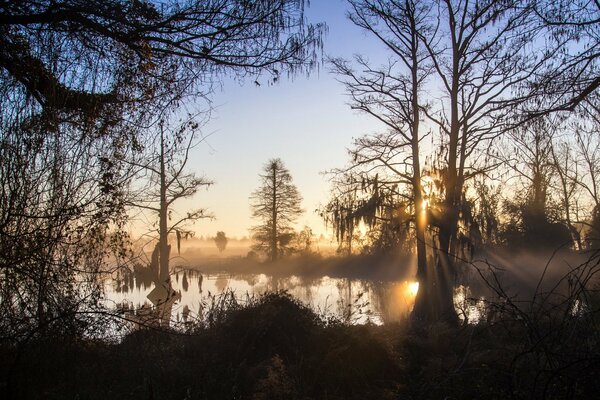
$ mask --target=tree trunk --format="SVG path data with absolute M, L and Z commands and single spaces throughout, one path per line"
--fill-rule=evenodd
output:
M 276 261 L 278 257 L 278 243 L 277 220 L 277 172 L 275 166 L 273 166 L 272 173 L 273 194 L 272 197 L 272 220 L 271 243 L 271 261 Z
M 414 41 L 411 49 L 412 61 L 412 66 L 411 70 L 412 76 L 412 133 L 411 137 L 412 141 L 411 145 L 413 168 L 413 191 L 415 219 L 417 264 L 417 271 L 416 278 L 419 285 L 412 314 L 412 319 L 420 321 L 426 321 L 431 319 L 431 274 L 428 270 L 427 257 L 426 231 L 427 227 L 427 211 L 423 196 L 423 190 L 421 182 L 420 152 L 419 143 L 419 134 L 420 116 L 418 96 L 418 42 L 416 28 L 414 23 L 414 19 L 411 19 L 411 28 L 414 33 L 413 37 Z
M 167 191 L 165 157 L 164 131 L 161 126 L 161 139 L 160 162 L 160 195 L 159 228 L 159 279 L 161 284 L 170 282 L 169 271 L 169 267 L 170 247 L 168 243 L 168 214 Z

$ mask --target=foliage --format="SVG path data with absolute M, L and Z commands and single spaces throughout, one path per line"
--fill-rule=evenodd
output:
M 302 15 L 304 2 L 296 0 L 273 1 L 213 0 L 207 1 L 179 0 L 160 4 L 148 1 L 91 1 L 84 4 L 74 0 L 50 1 L 5 2 L 0 7 L 0 18 L 3 27 L 0 64 L 4 72 L 13 78 L 12 84 L 23 88 L 34 97 L 47 113 L 81 113 L 83 118 L 103 115 L 107 124 L 124 116 L 117 111 L 134 104 L 148 113 L 148 105 L 159 103 L 164 105 L 187 95 L 205 91 L 204 85 L 223 73 L 259 73 L 267 70 L 277 79 L 281 70 L 294 71 L 311 69 L 314 65 L 324 29 L 323 25 L 306 25 Z
M 52 134 L 34 129 L 24 131 L 18 122 L 4 119 L 0 128 L 0 157 L 7 162 L 0 163 L 0 336 L 2 340 L 25 342 L 36 335 L 81 335 L 86 331 L 93 319 L 87 312 L 97 309 L 103 290 L 95 278 L 106 269 L 106 259 L 114 255 L 118 259 L 129 255 L 124 249 L 128 236 L 111 231 L 109 227 L 120 226 L 124 219 L 124 186 L 128 178 L 117 165 L 128 140 L 123 137 L 104 138 L 80 137 L 79 131 L 66 127 Z
M 516 303 L 502 293 L 497 301 L 488 303 L 488 318 L 479 323 L 457 327 L 438 322 L 415 332 L 399 326 L 351 326 L 334 321 L 324 322 L 311 311 L 285 293 L 271 293 L 251 300 L 244 306 L 224 300 L 212 311 L 213 323 L 187 334 L 141 329 L 129 334 L 119 343 L 89 341 L 68 341 L 63 338 L 35 341 L 23 353 L 18 363 L 13 363 L 14 348 L 0 345 L 0 370 L 4 375 L 10 370 L 10 388 L 22 398 L 35 398 L 42 392 L 57 398 L 145 398 L 150 397 L 215 399 L 236 397 L 247 398 L 276 398 L 357 399 L 416 398 L 433 399 L 446 396 L 458 399 L 538 398 L 542 399 L 583 398 L 593 397 L 599 388 L 596 372 L 600 358 L 598 351 L 598 294 L 592 291 L 585 293 L 574 284 L 570 293 L 562 298 L 540 294 L 532 303 Z M 597 271 L 597 258 L 568 276 L 587 279 L 589 272 Z M 572 308 L 583 294 L 589 307 Z
M 398 192 L 398 185 L 387 181 L 386 177 L 362 175 L 348 173 L 336 177 L 332 191 L 332 198 L 319 212 L 327 224 L 332 226 L 339 244 L 350 254 L 360 238 L 358 230 L 361 225 L 367 228 L 367 239 L 363 246 L 362 251 L 369 253 L 384 252 L 407 246 L 410 238 L 411 206 L 406 203 L 406 196 Z

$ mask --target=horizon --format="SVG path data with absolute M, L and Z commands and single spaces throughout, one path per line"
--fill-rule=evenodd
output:
M 221 89 L 217 88 L 210 102 L 214 105 L 210 119 L 201 132 L 209 138 L 193 150 L 187 169 L 215 182 L 207 189 L 202 189 L 192 198 L 182 199 L 173 207 L 180 212 L 201 206 L 214 214 L 215 220 L 201 220 L 189 227 L 200 236 L 214 235 L 218 231 L 223 231 L 229 236 L 236 237 L 251 236 L 250 228 L 260 222 L 252 218 L 248 198 L 259 185 L 259 174 L 264 164 L 271 158 L 281 158 L 291 175 L 303 198 L 302 206 L 305 211 L 294 226 L 299 230 L 306 226 L 310 227 L 315 235 L 333 236 L 332 230 L 315 211 L 320 205 L 326 203 L 329 196 L 330 184 L 324 172 L 343 166 L 348 162 L 347 148 L 351 146 L 353 138 L 379 131 L 383 127 L 371 118 L 351 109 L 347 104 L 348 96 L 334 74 L 329 71 L 329 65 L 325 62 L 307 76 L 284 77 L 274 84 L 263 81 L 259 87 L 251 76 L 241 82 L 236 78 L 225 78 Z M 306 21 L 313 23 L 324 21 L 328 23 L 328 33 L 325 39 L 323 52 L 328 56 L 350 58 L 355 54 L 369 52 L 369 57 L 374 58 L 373 49 L 382 47 L 346 18 L 347 8 L 343 0 L 325 1 L 312 1 L 305 13 Z M 132 227 L 132 234 L 139 234 L 144 228 Z

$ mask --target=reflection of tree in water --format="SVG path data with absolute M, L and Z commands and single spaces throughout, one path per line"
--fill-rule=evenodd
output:
M 187 292 L 189 288 L 189 284 L 186 271 L 184 271 L 182 279 L 182 288 L 184 292 Z
M 389 287 L 395 285 L 385 282 L 368 282 L 366 285 L 370 294 L 371 303 L 374 310 L 381 317 L 384 322 L 389 322 L 392 318 L 392 314 L 396 304 L 390 304 L 390 300 L 394 298 L 389 294 L 394 290 Z
M 337 314 L 347 323 L 355 324 L 360 323 L 374 322 L 379 323 L 377 316 L 379 315 L 377 304 L 373 304 L 372 298 L 373 296 L 372 289 L 370 282 L 361 280 L 353 280 L 349 278 L 337 280 L 336 285 L 339 295 L 337 302 Z
M 218 292 L 223 292 L 228 286 L 229 282 L 229 278 L 227 275 L 223 274 L 218 274 L 215 280 L 215 288 L 216 288 Z
M 150 315 L 154 317 L 155 321 L 151 320 L 148 321 L 150 325 L 157 325 L 161 327 L 166 327 L 170 326 L 173 306 L 175 303 L 181 299 L 181 294 L 173 289 L 169 281 L 163 284 L 159 284 L 146 296 L 152 303 L 154 307 Z
M 345 279 L 341 279 L 335 283 L 338 290 L 339 295 L 337 303 L 337 314 L 342 317 L 345 322 L 350 322 L 350 318 L 352 313 L 352 283 L 351 279 L 347 278 Z
M 189 314 L 190 314 L 190 310 L 187 304 L 183 308 L 181 315 L 184 322 L 188 322 Z
M 237 277 L 237 279 L 244 281 L 251 287 L 254 287 L 259 283 L 261 275 L 253 274 L 245 274 Z
M 307 304 L 311 305 L 311 308 L 313 305 L 313 301 L 314 299 L 313 294 L 313 290 L 316 286 L 314 280 L 308 282 L 304 281 L 302 283 L 302 300 Z
M 283 286 L 281 282 L 281 278 L 279 277 L 272 276 L 268 278 L 267 287 L 267 291 L 271 291 L 276 292 L 282 289 Z
M 251 296 L 274 291 L 285 291 L 316 311 L 320 315 L 334 317 L 349 323 L 365 323 L 369 321 L 376 323 L 403 320 L 409 313 L 414 303 L 414 294 L 410 294 L 410 284 L 415 282 L 404 281 L 394 282 L 377 282 L 347 278 L 309 277 L 295 276 L 284 277 L 259 274 L 232 275 L 223 273 L 209 276 L 209 294 L 217 296 L 229 289 L 235 290 L 236 300 L 244 301 L 244 296 Z M 188 306 L 188 311 L 195 315 L 203 306 L 197 307 L 198 302 L 206 301 L 207 290 L 202 291 L 203 275 L 198 271 L 186 268 L 179 271 L 179 284 L 175 285 L 173 276 L 172 292 L 186 293 L 178 313 L 174 314 L 183 323 L 183 307 Z M 159 300 L 154 307 L 159 309 L 153 314 L 155 318 L 166 320 L 170 312 L 175 313 L 173 300 L 171 304 Z M 119 288 L 129 287 L 129 278 L 125 273 L 120 279 Z M 197 279 L 198 291 L 193 287 Z M 117 286 L 113 286 L 112 290 L 117 291 Z M 132 282 L 137 285 L 137 278 Z M 150 312 L 146 311 L 147 319 Z M 156 288 L 153 283 L 151 289 Z

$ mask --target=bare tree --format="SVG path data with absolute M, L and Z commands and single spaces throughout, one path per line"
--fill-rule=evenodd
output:
M 352 22 L 381 41 L 392 56 L 388 64 L 380 67 L 375 67 L 360 55 L 354 61 L 360 72 L 355 71 L 349 63 L 340 59 L 331 60 L 335 71 L 340 77 L 352 99 L 351 107 L 364 112 L 384 124 L 388 132 L 372 136 L 365 136 L 355 141 L 355 147 L 351 150 L 352 164 L 346 171 L 362 170 L 358 180 L 364 189 L 368 187 L 372 195 L 361 210 L 353 210 L 350 215 L 354 217 L 379 212 L 378 218 L 390 217 L 398 220 L 392 211 L 401 203 L 402 186 L 408 186 L 411 196 L 404 200 L 407 210 L 413 217 L 412 225 L 415 232 L 418 264 L 418 278 L 422 285 L 422 292 L 427 288 L 427 265 L 425 235 L 426 227 L 423 192 L 421 181 L 421 162 L 422 152 L 420 143 L 425 136 L 420 129 L 422 103 L 420 95 L 431 69 L 428 53 L 420 37 L 433 32 L 428 22 L 431 4 L 425 1 L 351 0 L 349 17 Z M 394 196 L 398 198 L 386 207 L 380 207 L 389 196 Z M 375 207 L 367 207 L 374 202 L 381 203 Z M 351 238 L 353 230 L 346 230 Z M 374 221 L 375 214 L 369 220 Z
M 510 127 L 511 121 L 506 115 L 513 107 L 528 100 L 529 93 L 519 93 L 519 89 L 529 80 L 537 65 L 541 62 L 531 50 L 531 34 L 527 28 L 531 11 L 512 2 L 501 2 L 484 0 L 471 2 L 444 0 L 438 2 L 437 12 L 431 16 L 431 24 L 436 27 L 435 40 L 422 35 L 423 42 L 430 54 L 435 74 L 435 81 L 440 83 L 441 101 L 432 102 L 424 109 L 429 119 L 440 129 L 442 149 L 438 168 L 443 184 L 443 201 L 438 205 L 441 216 L 437 221 L 439 255 L 437 269 L 440 279 L 438 289 L 440 297 L 439 314 L 444 319 L 455 320 L 452 298 L 452 280 L 454 276 L 454 256 L 460 243 L 458 228 L 466 181 L 495 167 L 486 158 L 491 142 Z
M 186 167 L 189 160 L 190 150 L 199 143 L 198 136 L 199 125 L 194 118 L 190 118 L 178 124 L 175 129 L 170 129 L 166 121 L 162 120 L 158 123 L 153 141 L 148 144 L 146 154 L 139 160 L 132 162 L 133 166 L 137 168 L 137 178 L 145 183 L 133 193 L 127 204 L 135 209 L 152 212 L 154 218 L 158 218 L 158 226 L 154 225 L 155 229 L 150 233 L 151 243 L 157 240 L 153 255 L 151 267 L 156 268 L 155 275 L 156 285 L 168 284 L 170 280 L 170 270 L 169 265 L 171 249 L 169 237 L 174 235 L 179 254 L 181 240 L 194 234 L 189 229 L 188 225 L 200 219 L 213 217 L 201 208 L 177 215 L 173 208 L 175 203 L 180 200 L 195 195 L 199 189 L 210 186 L 213 182 L 187 171 Z
M 34 97 L 45 112 L 82 113 L 88 117 L 97 117 L 105 106 L 121 106 L 134 102 L 178 99 L 214 78 L 215 74 L 239 71 L 257 73 L 268 70 L 276 79 L 281 70 L 295 71 L 314 67 L 324 25 L 306 25 L 303 16 L 304 0 L 271 1 L 215 0 L 204 1 L 180 0 L 157 4 L 149 1 L 95 0 L 84 3 L 75 0 L 45 1 L 3 2 L 0 6 L 1 45 L 0 67 L 18 85 Z M 114 113 L 116 108 L 110 107 L 109 111 Z
M 126 238 L 113 232 L 124 223 L 124 189 L 128 182 L 128 176 L 111 162 L 123 150 L 118 139 L 81 138 L 78 131 L 68 130 L 50 135 L 46 132 L 25 131 L 4 121 L 0 134 L 0 215 L 0 339 L 5 341 L 24 345 L 29 340 L 42 335 L 72 335 L 95 334 L 102 324 L 93 312 L 97 311 L 104 291 L 96 278 L 110 267 L 106 262 L 111 257 L 123 253 Z
M 303 211 L 301 207 L 302 198 L 297 188 L 292 181 L 292 177 L 279 158 L 268 160 L 263 169 L 263 173 L 259 175 L 261 179 L 261 186 L 251 194 L 250 200 L 254 218 L 260 219 L 262 223 L 252 228 L 254 233 L 253 238 L 256 242 L 255 249 L 266 253 L 271 261 L 277 260 L 293 238 L 293 229 L 291 225 Z
M 456 320 L 452 297 L 455 256 L 460 245 L 459 220 L 466 212 L 464 202 L 465 181 L 494 168 L 497 164 L 489 162 L 488 151 L 493 140 L 506 131 L 513 122 L 505 116 L 509 111 L 530 99 L 529 93 L 519 90 L 527 83 L 535 69 L 545 58 L 538 59 L 530 47 L 533 34 L 527 30 L 531 10 L 513 3 L 481 0 L 472 2 L 445 0 L 434 2 L 368 0 L 351 2 L 351 20 L 385 44 L 392 56 L 388 67 L 376 69 L 359 57 L 355 62 L 364 73 L 355 73 L 346 63 L 334 60 L 335 69 L 341 74 L 353 101 L 353 106 L 373 116 L 389 128 L 389 132 L 357 141 L 356 151 L 353 155 L 354 163 L 372 168 L 376 165 L 401 184 L 411 185 L 415 219 L 420 216 L 418 209 L 424 204 L 421 161 L 427 153 L 420 144 L 424 136 L 420 122 L 425 115 L 429 126 L 439 129 L 438 150 L 429 152 L 431 164 L 427 175 L 441 184 L 437 187 L 439 200 L 422 213 L 427 216 L 427 222 L 415 223 L 418 236 L 422 236 L 428 226 L 435 234 L 433 245 L 436 249 L 437 265 L 431 269 L 433 275 L 421 280 L 435 286 L 435 297 L 428 292 L 429 284 L 420 285 L 414 315 L 424 319 Z M 420 277 L 426 275 L 426 252 L 418 249 Z M 418 239 L 417 245 L 426 241 Z
M 600 86 L 600 77 L 597 70 L 600 59 L 598 51 L 600 27 L 600 5 L 597 1 L 577 0 L 531 0 L 523 3 L 522 7 L 531 9 L 535 18 L 530 22 L 531 31 L 544 40 L 538 40 L 538 46 L 544 46 L 544 52 L 549 56 L 540 66 L 530 88 L 535 94 L 535 101 L 527 104 L 525 109 L 531 118 L 559 111 L 574 111 L 591 95 L 595 94 Z
M 563 192 L 568 189 L 565 175 L 559 172 L 560 168 L 554 147 L 561 128 L 559 121 L 547 115 L 528 122 L 509 132 L 507 136 L 509 156 L 505 157 L 505 164 L 510 170 L 509 176 L 514 180 L 513 188 L 517 190 L 505 204 L 505 208 L 511 216 L 505 225 L 504 236 L 508 244 L 518 247 L 525 244 L 532 248 L 546 247 L 553 250 L 573 244 L 569 227 L 563 218 L 564 212 L 558 212 L 554 198 L 564 196 L 571 197 Z M 557 190 L 557 182 L 562 189 Z
M 581 236 L 582 230 L 580 226 L 575 225 L 579 223 L 578 218 L 579 211 L 578 200 L 580 196 L 580 189 L 577 184 L 577 180 L 571 178 L 579 176 L 579 167 L 575 158 L 575 153 L 566 141 L 555 141 L 552 146 L 551 150 L 553 163 L 556 172 L 560 202 L 560 207 L 563 213 L 563 218 L 565 223 L 569 229 L 577 250 L 582 250 L 583 244 Z

